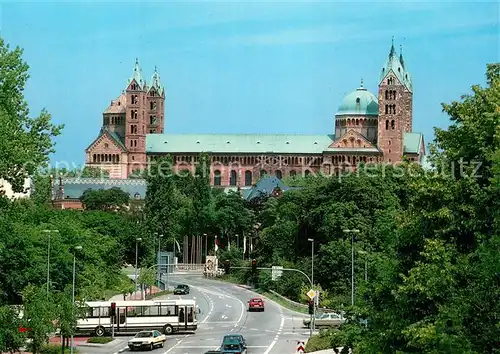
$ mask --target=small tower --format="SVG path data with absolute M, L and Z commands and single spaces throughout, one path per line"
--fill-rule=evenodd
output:
M 147 97 L 147 134 L 162 134 L 164 131 L 164 108 L 165 92 L 164 88 L 161 84 L 159 75 L 155 66 L 155 70 L 151 80 L 151 84 L 148 88 Z
M 398 56 L 394 47 L 394 39 L 393 39 L 389 54 L 380 75 L 378 94 L 379 111 L 378 120 L 378 132 L 377 143 L 384 156 L 384 161 L 392 163 L 401 161 L 404 151 L 404 134 L 412 131 L 412 101 L 413 97 L 412 88 L 411 77 L 405 66 L 402 53 Z
M 129 152 L 128 157 L 128 176 L 134 171 L 145 169 L 147 165 L 145 149 L 146 127 L 146 104 L 147 86 L 142 76 L 142 71 L 137 58 L 136 60 L 133 73 L 127 82 L 127 87 L 125 92 L 126 98 L 126 112 L 125 141 L 125 145 Z

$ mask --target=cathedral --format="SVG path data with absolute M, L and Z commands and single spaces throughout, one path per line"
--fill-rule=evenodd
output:
M 108 171 L 111 179 L 126 179 L 148 168 L 149 162 L 160 156 L 168 155 L 172 157 L 176 171 L 194 171 L 201 152 L 208 153 L 210 160 L 210 178 L 212 185 L 224 187 L 242 187 L 255 185 L 264 175 L 273 175 L 281 179 L 287 176 L 317 174 L 332 175 L 346 169 L 355 169 L 359 163 L 383 163 L 392 164 L 400 162 L 405 158 L 421 164 L 425 153 L 424 134 L 412 132 L 413 92 L 411 76 L 405 64 L 402 53 L 397 55 L 393 42 L 378 79 L 378 91 L 376 96 L 363 87 L 363 82 L 356 90 L 345 96 L 335 115 L 333 130 L 321 135 L 277 134 L 170 134 L 164 131 L 166 90 L 162 85 L 156 68 L 149 83 L 145 80 L 137 60 L 132 74 L 123 93 L 111 103 L 103 113 L 103 122 L 99 135 L 86 149 L 86 166 L 97 167 Z

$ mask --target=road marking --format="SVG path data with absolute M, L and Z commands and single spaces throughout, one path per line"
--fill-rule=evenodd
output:
M 281 319 L 280 327 L 273 341 L 267 348 L 264 354 L 269 354 L 273 348 L 276 344 L 282 332 L 284 325 L 284 316 L 281 307 L 279 306 L 280 313 Z
M 185 337 L 181 339 L 175 344 L 165 352 L 162 354 L 166 354 L 170 352 L 177 347 L 182 343 L 184 339 L 188 338 L 191 335 L 186 335 Z

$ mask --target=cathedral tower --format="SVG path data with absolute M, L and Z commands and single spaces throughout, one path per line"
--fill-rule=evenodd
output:
M 401 161 L 404 151 L 404 134 L 412 131 L 412 103 L 413 97 L 411 77 L 405 65 L 402 53 L 398 56 L 395 50 L 393 41 L 389 55 L 381 72 L 380 76 L 378 92 L 379 111 L 378 120 L 378 147 L 383 153 L 385 162 L 396 162 Z

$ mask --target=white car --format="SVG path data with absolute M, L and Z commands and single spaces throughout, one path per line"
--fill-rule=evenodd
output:
M 136 334 L 136 336 L 130 340 L 129 339 L 128 345 L 131 351 L 138 349 L 138 350 L 145 349 L 153 350 L 157 347 L 163 348 L 167 337 L 156 330 L 152 331 L 142 331 Z

